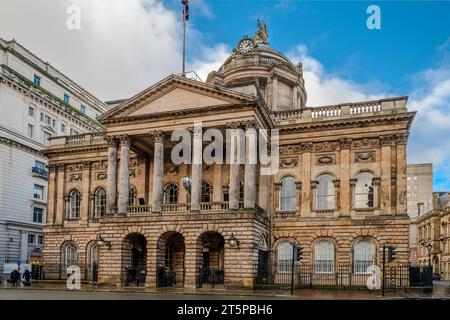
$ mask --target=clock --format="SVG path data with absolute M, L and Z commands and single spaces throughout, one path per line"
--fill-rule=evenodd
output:
M 251 39 L 245 38 L 247 39 L 242 39 L 238 44 L 238 51 L 243 54 L 249 53 L 249 52 L 253 50 L 254 46 L 254 43 L 252 39 Z

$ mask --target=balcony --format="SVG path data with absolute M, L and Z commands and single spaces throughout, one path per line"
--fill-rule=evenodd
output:
M 33 168 L 32 166 L 32 176 L 35 177 L 39 177 L 44 179 L 48 179 L 48 171 L 41 167 L 34 166 Z
M 225 201 L 221 202 L 200 202 L 200 213 L 206 213 L 204 214 L 215 213 L 222 213 L 225 211 L 229 211 L 229 201 Z M 161 214 L 173 214 L 189 213 L 191 210 L 191 203 L 174 203 L 172 204 L 161 204 Z M 131 216 L 147 215 L 156 214 L 160 214 L 159 212 L 153 212 L 152 205 L 137 205 L 133 206 L 128 206 L 128 215 Z M 255 206 L 255 212 L 259 215 L 265 215 L 265 211 L 261 207 Z M 239 202 L 239 210 L 244 210 L 244 206 L 243 202 Z

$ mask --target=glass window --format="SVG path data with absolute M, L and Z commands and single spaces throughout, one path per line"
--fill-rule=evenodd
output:
M 292 265 L 293 245 L 292 243 L 288 241 L 284 241 L 278 245 L 277 256 L 277 266 L 278 272 L 291 272 L 292 270 Z
M 131 186 L 129 190 L 129 206 L 132 206 L 137 205 L 137 193 L 135 187 Z
M 40 170 L 45 170 L 45 165 L 44 163 L 37 160 L 35 160 L 35 167 Z
M 54 119 L 52 119 L 52 127 L 55 128 L 56 126 L 56 120 Z
M 357 181 L 355 187 L 355 208 L 374 208 L 374 186 L 373 181 L 374 175 L 368 172 L 362 172 L 357 175 Z
M 44 187 L 36 184 L 34 186 L 34 199 L 43 200 L 44 198 Z
M 86 111 L 86 107 L 83 105 L 81 105 L 80 108 L 80 112 L 85 113 Z
M 43 139 L 42 137 L 43 141 L 41 141 L 45 144 L 48 144 L 49 143 L 49 139 L 53 136 L 51 134 L 45 131 L 43 131 Z
M 326 272 L 330 273 L 334 272 L 334 246 L 332 242 L 328 240 L 321 240 L 316 243 L 314 248 L 315 264 L 315 272 Z
M 49 125 L 50 127 L 51 123 L 51 117 L 47 115 L 45 115 L 44 118 L 45 121 L 44 121 L 46 125 Z
M 66 129 L 66 128 L 65 124 L 61 123 L 61 132 L 64 133 L 65 133 Z
M 41 82 L 41 80 L 40 76 L 39 76 L 35 74 L 34 77 L 34 84 L 38 86 L 40 86 Z
M 333 176 L 329 174 L 324 174 L 319 176 L 318 180 L 317 189 L 317 210 L 323 210 L 334 209 L 334 189 Z
M 42 235 L 38 235 L 38 244 L 41 245 L 43 244 L 43 236 Z
M 76 219 L 80 217 L 80 209 L 81 195 L 79 191 L 78 190 L 74 190 L 70 193 L 69 198 L 69 218 L 74 219 Z
M 34 126 L 30 124 L 28 124 L 28 136 L 31 138 L 33 138 Z
M 29 105 L 28 111 L 28 115 L 32 117 L 34 116 L 34 108 L 30 106 Z
M 174 183 L 170 183 L 166 185 L 164 189 L 164 203 L 172 204 L 177 203 L 178 199 L 178 186 Z
M 33 222 L 36 223 L 42 223 L 43 217 L 43 209 L 41 208 L 34 207 L 33 210 Z
M 201 198 L 201 202 L 211 202 L 211 189 L 212 189 L 209 183 L 205 181 L 202 181 Z
M 65 103 L 69 103 L 70 98 L 69 95 L 65 94 L 64 93 L 64 98 L 63 98 Z
M 77 249 L 74 243 L 70 243 L 66 244 L 64 252 L 64 263 L 66 267 L 66 268 L 72 265 L 77 265 Z
M 95 208 L 94 217 L 100 217 L 106 214 L 106 190 L 102 188 L 98 188 L 95 192 L 95 196 L 94 198 L 95 204 Z
M 34 244 L 35 242 L 35 235 L 31 234 L 29 234 L 28 237 L 28 243 L 30 244 Z
M 297 203 L 296 202 L 297 198 L 296 195 L 297 191 L 295 181 L 293 177 L 289 176 L 284 178 L 283 178 L 281 182 L 280 199 L 280 210 L 283 211 L 295 211 L 297 207 Z
M 41 111 L 40 116 L 40 121 L 43 122 L 44 122 L 44 115 Z
M 375 246 L 373 242 L 368 239 L 363 239 L 358 241 L 354 244 L 353 251 L 353 273 L 366 273 L 368 267 L 375 264 Z

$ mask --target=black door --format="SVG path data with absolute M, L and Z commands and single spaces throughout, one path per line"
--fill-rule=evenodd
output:
M 267 281 L 268 275 L 269 275 L 268 264 L 268 251 L 259 250 L 258 255 L 258 264 L 257 279 L 257 283 L 261 283 Z

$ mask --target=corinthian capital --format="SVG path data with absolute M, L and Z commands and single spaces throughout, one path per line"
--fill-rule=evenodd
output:
M 117 138 L 114 136 L 106 136 L 105 135 L 104 140 L 107 142 L 108 146 L 117 146 Z
M 155 131 L 150 131 L 150 135 L 154 137 L 155 141 L 155 142 L 162 143 L 164 141 L 165 137 L 165 133 L 161 130 L 153 130 Z
M 118 140 L 119 140 L 121 146 L 130 146 L 131 140 L 131 138 L 126 134 L 124 135 L 122 135 L 118 136 Z

